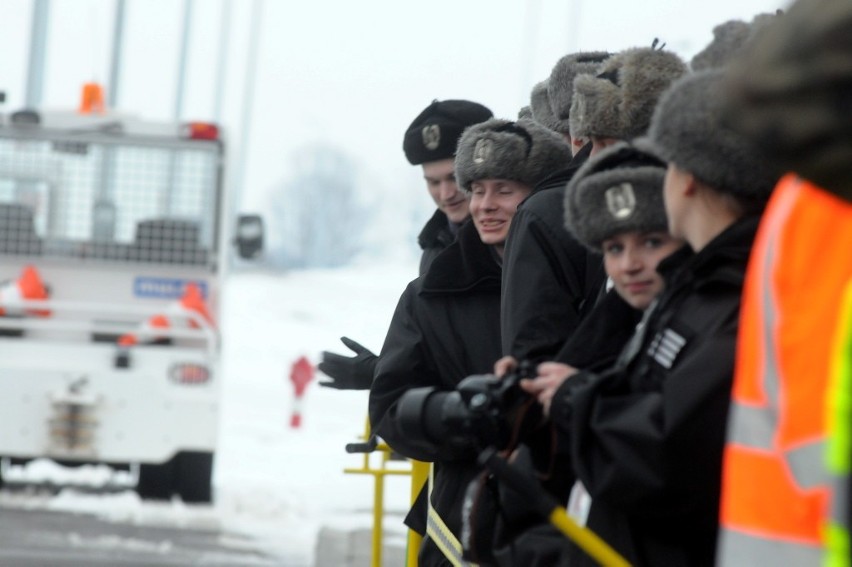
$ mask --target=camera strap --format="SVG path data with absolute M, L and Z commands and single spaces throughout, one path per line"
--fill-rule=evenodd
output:
M 451 564 L 455 567 L 477 567 L 476 563 L 471 563 L 463 559 L 462 553 L 463 551 L 462 546 L 459 540 L 448 527 L 433 506 L 431 497 L 434 480 L 434 463 L 432 463 L 429 470 L 427 502 L 428 502 L 427 523 L 427 534 Z

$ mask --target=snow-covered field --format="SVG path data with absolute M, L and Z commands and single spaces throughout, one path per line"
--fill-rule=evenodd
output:
M 221 325 L 224 349 L 224 378 L 219 451 L 214 472 L 215 506 L 143 502 L 130 490 L 95 495 L 67 489 L 54 496 L 4 491 L 0 496 L 2 505 L 93 513 L 112 521 L 183 528 L 217 529 L 254 536 L 264 549 L 286 560 L 286 565 L 312 565 L 319 527 L 345 528 L 370 527 L 373 500 L 372 477 L 342 473 L 344 468 L 360 468 L 363 456 L 346 454 L 343 447 L 363 435 L 368 393 L 318 388 L 318 375 L 305 394 L 301 408 L 303 425 L 296 429 L 289 427 L 294 396 L 289 374 L 292 363 L 302 355 L 317 364 L 321 349 L 349 353 L 337 340 L 345 334 L 378 352 L 397 301 L 407 282 L 417 274 L 415 262 L 397 264 L 285 273 L 239 273 L 227 280 Z M 44 461 L 36 461 L 23 471 L 9 471 L 11 481 L 16 472 L 32 480 L 73 480 L 78 483 L 128 482 L 124 476 L 111 477 L 109 469 L 90 467 L 66 470 Z M 394 513 L 385 524 L 390 537 L 403 537 L 399 517 L 407 508 L 409 486 L 407 477 L 389 477 L 386 482 L 386 509 Z

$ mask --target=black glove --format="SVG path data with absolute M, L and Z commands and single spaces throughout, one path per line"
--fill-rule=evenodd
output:
M 370 388 L 378 359 L 376 355 L 358 343 L 346 337 L 341 337 L 341 341 L 351 350 L 357 354 L 353 357 L 348 357 L 327 351 L 323 351 L 321 355 L 322 359 L 317 368 L 332 380 L 319 382 L 320 386 L 344 390 L 365 390 Z

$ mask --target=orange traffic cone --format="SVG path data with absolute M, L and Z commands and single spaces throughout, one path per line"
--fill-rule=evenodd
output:
M 79 109 L 80 114 L 103 113 L 105 109 L 103 88 L 100 84 L 93 82 L 83 84 Z
M 35 267 L 27 264 L 17 280 L 0 283 L 0 316 L 15 315 L 31 315 L 45 317 L 51 316 L 51 311 L 46 309 L 15 309 L 15 305 L 25 300 L 46 300 L 49 296 L 48 290 Z
M 180 301 L 180 305 L 183 310 L 195 312 L 202 316 L 211 326 L 214 325 L 213 319 L 210 314 L 200 288 L 196 283 L 188 283 L 185 288 L 184 294 Z M 200 326 L 192 320 L 190 324 L 194 329 Z
M 199 324 L 187 317 L 187 312 L 193 312 L 198 314 L 212 326 L 214 323 L 205 302 L 199 286 L 194 283 L 188 283 L 185 288 L 183 296 L 177 301 L 168 306 L 165 313 L 154 315 L 144 322 L 136 332 L 123 335 L 117 341 L 119 346 L 126 347 L 137 345 L 144 339 L 148 342 L 155 342 L 163 339 L 162 330 L 182 327 L 199 328 Z

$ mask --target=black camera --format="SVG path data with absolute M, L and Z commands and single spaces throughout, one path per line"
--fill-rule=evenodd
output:
M 462 380 L 454 391 L 439 390 L 429 387 L 411 389 L 400 398 L 398 405 L 398 418 L 401 433 L 410 439 L 435 446 L 476 447 L 487 447 L 504 448 L 509 444 L 518 421 L 518 412 L 535 400 L 519 387 L 520 380 L 534 377 L 535 365 L 523 361 L 515 370 L 499 378 L 494 375 L 471 375 Z

